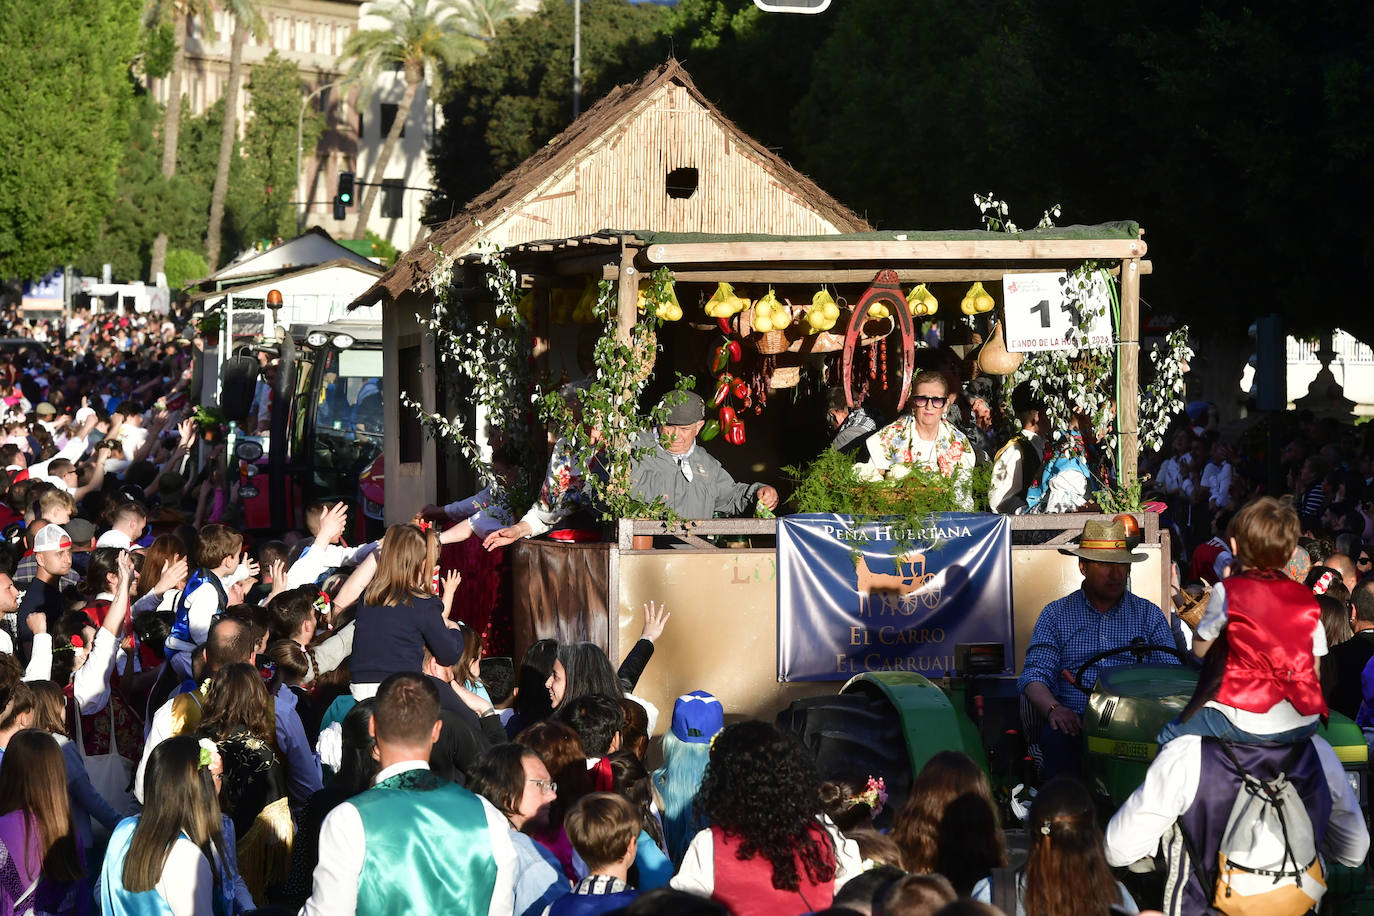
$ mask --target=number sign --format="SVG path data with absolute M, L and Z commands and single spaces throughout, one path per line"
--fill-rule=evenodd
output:
M 1099 288 L 1095 296 L 1080 303 L 1067 301 L 1064 291 L 1067 278 L 1065 273 L 1004 274 L 1003 284 L 1006 324 L 1005 332 L 1007 350 L 1015 352 L 1030 352 L 1069 349 L 1075 346 L 1066 339 L 1071 328 L 1082 323 L 1080 313 L 1084 309 L 1094 313 L 1088 325 L 1086 347 L 1110 346 L 1113 341 L 1110 307 L 1105 288 Z

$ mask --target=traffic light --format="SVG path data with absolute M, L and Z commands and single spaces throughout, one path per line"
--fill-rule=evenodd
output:
M 339 171 L 336 195 L 333 202 L 333 215 L 336 220 L 341 220 L 345 218 L 347 209 L 354 204 L 354 195 L 355 177 L 352 171 Z

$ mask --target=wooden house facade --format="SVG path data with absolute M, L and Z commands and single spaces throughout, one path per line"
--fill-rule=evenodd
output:
M 820 236 L 867 231 L 869 224 L 741 130 L 702 95 L 680 63 L 670 60 L 635 84 L 616 88 L 561 133 L 398 259 L 397 264 L 353 303 L 356 307 L 381 302 L 386 343 L 385 363 L 387 522 L 408 519 L 421 505 L 445 496 L 436 443 L 422 435 L 410 411 L 399 403 L 401 390 L 420 401 L 427 411 L 437 409 L 433 367 L 438 364 L 432 339 L 424 334 L 417 315 L 431 313 L 436 302 L 431 277 L 441 254 L 457 258 L 477 250 L 503 249 L 539 240 L 564 240 L 616 227 L 651 232 Z

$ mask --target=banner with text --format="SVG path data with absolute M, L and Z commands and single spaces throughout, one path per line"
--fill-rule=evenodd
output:
M 947 514 L 933 515 L 922 529 L 910 529 L 895 520 L 854 525 L 848 516 L 829 514 L 793 515 L 778 520 L 778 668 L 780 681 L 841 680 L 869 671 L 913 671 L 936 677 L 953 668 L 955 645 L 966 642 L 1002 642 L 1008 661 L 1012 658 L 1010 519 L 996 514 Z

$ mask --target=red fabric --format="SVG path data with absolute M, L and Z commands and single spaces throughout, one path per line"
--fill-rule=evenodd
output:
M 15 512 L 8 504 L 0 503 L 0 528 L 4 528 L 13 523 L 22 520 L 22 514 Z
M 480 538 L 474 536 L 456 544 L 445 545 L 440 554 L 440 567 L 445 572 L 456 569 L 462 576 L 454 601 L 451 616 L 473 627 L 481 636 L 484 656 L 497 657 L 509 656 L 512 652 L 513 635 L 510 566 L 505 547 L 489 551 L 483 549 Z
M 774 916 L 779 913 L 812 912 L 830 907 L 833 903 L 834 879 L 818 884 L 809 881 L 799 854 L 796 859 L 796 867 L 800 880 L 799 891 L 786 891 L 775 888 L 772 882 L 772 864 L 759 854 L 744 862 L 737 857 L 741 841 L 716 827 L 712 827 L 714 886 L 712 898 L 726 905 L 735 916 Z M 835 864 L 834 850 L 828 834 L 816 823 L 809 830 L 822 846 L 827 863 L 833 868 Z
M 1226 548 L 1210 541 L 1195 548 L 1192 555 L 1190 566 L 1190 577 L 1194 580 L 1202 580 L 1214 585 L 1218 580 L 1214 568 L 1215 561 Z
M 1217 699 L 1222 704 L 1257 713 L 1264 713 L 1285 698 L 1303 715 L 1326 715 L 1328 711 L 1315 670 L 1312 649 L 1313 632 L 1320 623 L 1320 606 L 1308 588 L 1292 581 L 1277 570 L 1246 571 L 1225 580 L 1228 657 Z
M 135 763 L 142 757 L 144 745 L 143 722 L 119 695 L 118 690 L 112 686 L 109 694 L 114 710 L 114 719 L 119 755 Z M 81 717 L 81 731 L 86 754 L 90 756 L 110 753 L 110 722 L 109 705 L 99 711 Z M 70 682 L 64 689 L 66 700 L 66 715 L 69 734 L 75 735 L 75 721 L 76 707 Z
M 97 599 L 92 601 L 85 607 L 82 610 L 87 617 L 93 627 L 97 629 L 101 627 L 105 615 L 109 609 L 111 601 L 104 599 Z M 131 617 L 128 621 L 128 625 L 131 626 Z

